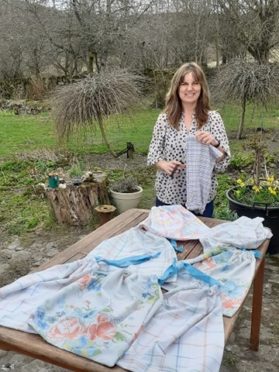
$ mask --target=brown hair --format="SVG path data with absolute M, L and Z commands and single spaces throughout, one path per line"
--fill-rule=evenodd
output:
M 184 80 L 185 75 L 191 72 L 197 80 L 201 86 L 201 92 L 196 105 L 195 111 L 198 128 L 200 128 L 207 122 L 208 116 L 208 111 L 210 110 L 209 93 L 206 77 L 203 71 L 199 65 L 193 62 L 182 65 L 175 73 L 171 81 L 170 87 L 168 92 L 166 96 L 165 105 L 165 111 L 167 115 L 169 121 L 172 126 L 178 129 L 178 124 L 181 117 L 182 111 L 182 105 L 181 100 L 179 96 L 178 90 L 180 85 Z

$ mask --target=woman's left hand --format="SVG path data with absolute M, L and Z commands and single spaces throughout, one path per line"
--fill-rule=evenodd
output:
M 204 144 L 211 145 L 215 146 L 218 145 L 219 141 L 217 141 L 215 137 L 210 133 L 205 131 L 200 130 L 196 132 L 196 139 L 200 142 Z

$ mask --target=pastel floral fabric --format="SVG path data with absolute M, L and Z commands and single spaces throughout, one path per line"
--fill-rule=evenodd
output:
M 185 260 L 186 265 L 187 264 L 192 261 L 193 269 L 191 273 L 192 277 L 203 277 L 204 273 L 207 277 L 207 281 L 214 281 L 218 287 L 223 308 L 223 315 L 230 317 L 234 315 L 244 300 L 251 285 L 256 266 L 256 260 L 252 251 L 244 251 L 232 248 L 230 249 L 218 249 L 212 250 L 210 255 L 204 254 L 199 257 L 192 260 Z M 167 290 L 179 289 L 184 287 L 187 280 L 189 280 L 189 265 L 188 267 L 188 271 L 181 266 L 184 261 L 179 261 L 177 265 L 180 269 L 176 276 L 176 281 L 163 284 L 163 288 Z
M 9 327 L 31 333 L 35 332 L 28 323 L 28 319 L 33 312 L 42 302 L 45 298 L 51 298 L 56 295 L 59 291 L 77 281 L 82 277 L 95 272 L 100 267 L 107 272 L 118 269 L 113 266 L 102 264 L 97 264 L 96 257 L 101 257 L 105 259 L 117 260 L 142 255 L 153 257 L 142 264 L 129 266 L 135 274 L 149 276 L 161 276 L 168 267 L 177 259 L 176 254 L 172 246 L 168 240 L 138 228 L 132 228 L 124 233 L 103 242 L 84 258 L 70 263 L 55 266 L 45 270 L 27 275 L 20 278 L 14 282 L 0 289 L 0 324 Z M 176 280 L 174 276 L 170 281 Z
M 30 333 L 35 333 L 34 329 L 28 324 L 29 317 L 34 311 L 46 298 L 50 298 L 60 292 L 59 291 L 78 280 L 82 277 L 97 269 L 97 265 L 95 260 L 87 260 L 84 259 L 61 265 L 57 265 L 48 269 L 23 276 L 14 282 L 4 287 L 0 288 L 0 324 L 4 326 L 24 331 Z
M 271 231 L 262 225 L 263 219 L 258 217 L 253 219 L 246 217 L 241 217 L 235 221 L 220 224 L 212 228 L 208 227 L 189 211 L 180 205 L 153 207 L 147 219 L 141 223 L 142 227 L 151 231 L 156 234 L 181 241 L 186 240 L 195 239 L 199 239 L 204 249 L 203 254 L 191 260 L 185 260 L 197 268 L 211 277 L 219 281 L 221 294 L 223 305 L 223 313 L 227 316 L 233 316 L 243 301 L 251 284 L 255 272 L 256 262 L 255 256 L 253 251 L 261 245 L 264 241 L 272 236 Z M 175 271 L 175 280 L 171 281 L 170 279 L 164 284 L 164 288 L 168 290 L 183 286 L 185 271 L 181 270 L 178 275 Z M 251 252 L 245 250 L 252 249 Z
M 210 231 L 210 228 L 206 226 L 203 222 L 192 213 L 180 205 L 170 205 L 172 206 L 152 207 L 148 217 L 143 222 L 139 224 L 140 227 L 151 232 L 156 235 L 171 239 L 182 241 L 197 239 L 199 239 L 202 237 L 206 237 Z
M 221 298 L 223 306 L 223 314 L 229 317 L 233 316 L 237 311 L 245 298 L 251 285 L 253 276 L 256 268 L 256 260 L 252 251 L 244 251 L 236 249 L 229 249 L 196 264 L 194 266 L 211 277 L 219 281 Z
M 109 273 L 103 271 L 99 269 L 93 273 L 85 275 L 47 300 L 38 307 L 29 321 L 34 330 L 50 343 L 58 347 L 90 359 L 108 366 L 113 366 L 128 348 L 140 330 L 152 317 L 162 303 L 162 293 L 156 276 L 150 277 L 140 276 L 126 269 L 117 269 Z

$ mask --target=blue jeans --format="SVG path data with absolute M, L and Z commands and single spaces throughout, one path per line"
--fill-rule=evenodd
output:
M 213 201 L 212 201 L 207 204 L 203 213 L 204 214 L 198 214 L 192 211 L 191 212 L 198 216 L 208 217 L 212 217 L 213 215 L 214 205 Z M 161 206 L 162 206 L 171 205 L 166 203 L 165 203 L 160 200 L 156 197 L 155 204 L 156 207 Z

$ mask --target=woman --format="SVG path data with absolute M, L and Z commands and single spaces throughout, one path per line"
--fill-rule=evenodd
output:
M 229 144 L 222 118 L 218 112 L 210 110 L 208 86 L 204 72 L 196 63 L 188 63 L 183 65 L 177 70 L 172 79 L 169 91 L 166 96 L 166 103 L 164 113 L 160 114 L 155 125 L 148 155 L 148 165 L 155 165 L 157 169 L 155 188 L 156 192 L 156 206 L 177 204 L 181 204 L 187 207 L 190 198 L 196 197 L 192 195 L 193 189 L 197 194 L 207 185 L 208 191 L 203 207 L 192 212 L 208 217 L 212 217 L 213 211 L 213 200 L 216 194 L 217 183 L 215 171 L 225 171 L 230 155 Z M 191 174 L 197 175 L 197 168 L 192 174 L 189 170 L 195 168 L 198 163 L 187 163 L 193 153 L 191 145 L 194 152 L 199 145 L 203 151 L 216 147 L 220 152 L 211 170 L 210 165 L 200 164 L 200 177 L 204 172 L 204 167 L 210 169 L 209 178 L 205 180 L 203 184 L 196 182 L 196 189 L 187 187 L 187 180 L 193 184 Z M 210 158 L 206 153 L 205 159 Z

